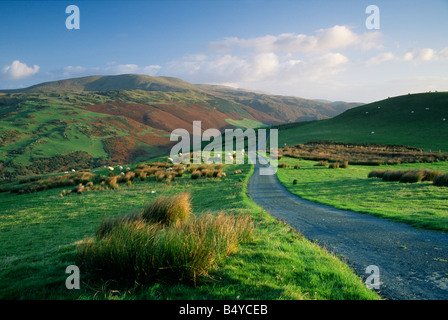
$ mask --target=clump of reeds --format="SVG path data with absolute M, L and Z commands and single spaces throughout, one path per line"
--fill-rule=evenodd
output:
M 205 213 L 198 216 L 190 213 L 190 198 L 188 194 L 182 194 L 169 197 L 158 198 L 140 212 L 136 212 L 122 217 L 104 219 L 99 226 L 96 235 L 81 242 L 77 252 L 77 264 L 92 275 L 98 275 L 100 279 L 119 280 L 125 280 L 133 284 L 136 280 L 140 283 L 156 281 L 160 280 L 166 282 L 196 282 L 200 277 L 205 276 L 227 256 L 234 253 L 242 242 L 250 240 L 254 226 L 250 216 L 237 216 L 226 214 L 222 212 L 218 215 Z M 166 224 L 167 217 L 178 216 L 177 223 Z
M 281 162 L 283 163 L 279 163 L 278 166 L 280 168 L 290 168 L 290 164 L 289 164 L 285 162 Z
M 329 166 L 330 169 L 335 169 L 340 168 L 340 163 L 338 162 L 333 162 L 335 163 L 330 163 Z
M 435 178 L 433 182 L 433 185 L 438 186 L 443 186 L 448 187 L 448 174 L 444 174 Z
M 324 167 L 328 166 L 328 161 L 324 160 L 318 160 L 320 161 L 313 166 L 324 166 Z
M 191 214 L 191 195 L 188 193 L 181 193 L 174 196 L 160 196 L 157 198 L 144 209 L 142 213 L 142 219 L 149 222 L 156 223 L 160 223 L 165 225 L 169 225 L 173 223 L 177 223 L 179 221 L 187 221 Z
M 382 178 L 385 172 L 385 170 L 373 170 L 368 174 L 368 178 Z

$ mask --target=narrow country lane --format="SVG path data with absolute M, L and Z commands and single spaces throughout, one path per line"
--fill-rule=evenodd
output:
M 365 214 L 335 209 L 331 207 L 317 204 L 304 200 L 290 193 L 279 182 L 276 175 L 260 175 L 260 164 L 256 163 L 255 170 L 248 184 L 248 192 L 253 201 L 262 207 L 273 216 L 283 220 L 300 232 L 309 240 L 316 241 L 330 251 L 343 256 L 348 265 L 352 267 L 358 275 L 365 279 L 371 274 L 366 274 L 366 268 L 371 265 L 378 266 L 380 274 L 380 288 L 378 292 L 383 298 L 391 300 L 444 300 L 448 299 L 448 234 L 417 229 L 405 224 L 392 222 Z

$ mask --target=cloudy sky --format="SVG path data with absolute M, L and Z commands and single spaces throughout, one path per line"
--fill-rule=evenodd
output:
M 299 96 L 304 98 L 369 102 L 407 93 L 433 90 L 448 91 L 448 0 L 407 1 L 401 0 L 374 1 L 354 0 L 311 1 L 289 0 L 212 0 L 62 1 L 0 1 L 0 88 L 7 89 L 25 87 L 42 82 L 90 75 L 136 73 L 158 76 L 174 76 L 193 83 L 212 83 L 263 91 L 275 94 Z M 74 3 L 79 9 L 79 29 L 67 29 L 66 22 L 72 12 L 66 13 L 66 8 Z M 372 12 L 365 13 L 368 5 L 376 5 L 379 10 L 379 29 L 368 29 L 366 23 Z

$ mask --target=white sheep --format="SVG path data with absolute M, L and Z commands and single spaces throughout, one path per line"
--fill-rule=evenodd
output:
M 128 166 L 126 169 L 127 173 L 128 172 L 131 170 Z
M 121 165 L 117 168 L 119 168 L 119 170 L 123 170 L 123 167 Z
M 170 156 L 167 160 L 172 163 L 174 162 L 172 158 Z
M 113 167 L 109 166 L 108 169 L 109 171 L 113 171 L 115 169 Z
M 73 169 L 70 171 L 74 172 L 77 170 Z
M 153 190 L 152 189 L 151 194 L 155 194 L 156 192 L 157 191 Z
M 173 169 L 171 168 L 167 168 L 166 171 L 167 172 L 171 171 Z

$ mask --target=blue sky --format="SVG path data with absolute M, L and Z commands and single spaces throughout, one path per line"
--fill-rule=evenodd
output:
M 292 95 L 306 98 L 369 102 L 396 95 L 433 90 L 448 91 L 448 0 L 408 1 L 399 0 L 377 1 L 354 0 L 350 1 L 250 0 L 151 0 L 129 1 L 0 1 L 0 88 L 6 89 L 23 87 L 42 82 L 89 75 L 133 73 L 178 77 L 190 82 L 221 84 L 285 95 Z M 68 16 L 65 12 L 66 6 L 77 5 L 80 11 L 80 30 L 68 30 L 64 24 Z M 374 4 L 380 9 L 380 30 L 366 29 L 366 6 Z

